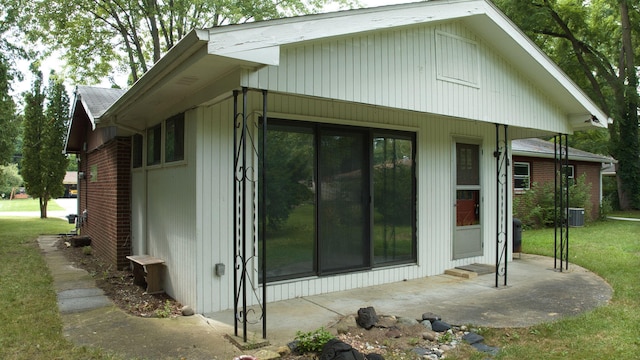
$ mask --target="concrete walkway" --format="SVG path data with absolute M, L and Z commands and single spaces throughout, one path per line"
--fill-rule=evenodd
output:
M 378 314 L 394 315 L 418 318 L 425 312 L 434 312 L 451 324 L 469 324 L 485 327 L 524 327 L 575 315 L 605 304 L 611 299 L 612 289 L 598 276 L 576 265 L 571 265 L 568 271 L 560 272 L 553 269 L 553 259 L 523 254 L 521 259 L 516 259 L 508 265 L 508 286 L 495 288 L 495 274 L 484 275 L 469 279 L 447 275 L 442 275 L 392 284 L 301 298 L 268 304 L 268 326 L 267 339 L 272 350 L 293 340 L 297 331 L 311 331 L 321 327 L 330 328 L 344 315 L 355 314 L 360 307 L 373 306 Z M 169 319 L 152 319 L 130 316 L 114 306 L 85 271 L 74 267 L 55 246 L 58 237 L 42 236 L 38 240 L 53 277 L 63 324 L 64 335 L 75 344 L 100 347 L 126 358 L 157 359 L 230 359 L 244 353 L 253 353 L 257 351 L 239 350 L 226 339 L 225 335 L 233 335 L 233 312 L 229 311 Z M 261 340 L 261 323 L 249 327 L 251 342 Z

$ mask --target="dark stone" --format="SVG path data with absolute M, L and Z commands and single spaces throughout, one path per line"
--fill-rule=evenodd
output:
M 432 330 L 438 332 L 445 332 L 451 329 L 451 325 L 443 321 L 439 320 L 436 320 L 432 322 Z
M 330 340 L 323 346 L 322 351 L 320 355 L 320 360 L 365 360 L 364 355 L 355 349 L 353 349 L 350 345 L 339 340 L 334 338 Z
M 368 360 L 384 360 L 384 357 L 382 355 L 376 353 L 372 353 L 365 355 L 365 357 Z
M 77 237 L 72 237 L 69 241 L 73 247 L 81 247 L 88 246 L 92 243 L 90 237 L 86 236 L 79 236 Z
M 291 352 L 296 353 L 297 353 L 299 341 L 298 340 L 294 340 L 294 341 L 288 343 L 287 345 L 291 351 Z
M 479 343 L 484 341 L 484 338 L 476 333 L 470 332 L 466 334 L 461 338 L 469 344 L 474 344 Z
M 374 307 L 368 307 L 366 308 L 360 308 L 358 311 L 358 315 L 356 321 L 359 326 L 366 329 L 370 329 L 377 323 L 378 319 Z
M 422 314 L 422 320 L 427 320 L 431 322 L 433 322 L 437 320 L 441 320 L 441 318 L 440 316 L 430 312 L 427 312 Z
M 477 343 L 470 345 L 473 347 L 477 350 L 481 352 L 489 354 L 493 356 L 497 356 L 500 350 L 499 348 L 495 347 L 489 346 L 483 343 Z

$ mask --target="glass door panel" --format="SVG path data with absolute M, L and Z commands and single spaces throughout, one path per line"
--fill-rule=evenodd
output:
M 369 177 L 367 164 L 366 133 L 329 129 L 320 131 L 318 165 L 319 183 L 318 218 L 319 270 L 320 274 L 369 267 L 368 232 L 368 221 Z

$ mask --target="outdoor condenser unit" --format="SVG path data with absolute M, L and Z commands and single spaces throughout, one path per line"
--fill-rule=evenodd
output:
M 568 218 L 569 223 L 569 226 L 576 227 L 580 227 L 584 226 L 584 208 L 569 208 L 569 215 L 568 213 L 569 219 Z

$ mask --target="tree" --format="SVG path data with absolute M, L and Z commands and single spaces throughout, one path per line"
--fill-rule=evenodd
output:
M 15 193 L 15 189 L 21 185 L 23 181 L 21 176 L 19 174 L 17 164 L 11 164 L 7 166 L 0 166 L 0 198 L 5 199 L 11 199 L 11 196 Z
M 620 206 L 624 209 L 640 208 L 640 149 L 638 123 L 638 76 L 635 60 L 640 51 L 640 44 L 634 43 L 640 34 L 640 4 L 626 0 L 594 0 L 588 1 L 552 0 L 519 1 L 495 0 L 496 4 L 546 52 L 615 121 L 609 127 L 609 153 L 618 160 L 617 169 Z
M 62 152 L 69 106 L 69 99 L 61 80 L 52 73 L 50 77 L 50 83 L 45 93 L 42 89 L 42 75 L 38 70 L 31 92 L 25 94 L 25 103 L 22 175 L 24 179 L 27 192 L 33 197 L 39 199 L 41 218 L 47 218 L 47 206 L 49 200 L 63 195 L 64 191 L 63 181 L 68 161 Z M 45 113 L 44 106 L 45 100 L 47 100 L 47 107 Z
M 14 101 L 10 94 L 10 84 L 13 78 L 8 63 L 8 59 L 0 52 L 0 128 L 3 131 L 0 131 L 0 165 L 5 165 L 10 161 L 16 150 L 16 137 L 18 133 L 18 121 L 16 115 L 16 110 Z
M 318 11 L 327 3 L 348 4 L 351 0 L 330 1 L 326 0 L 248 0 L 244 1 L 226 0 L 106 0 L 102 1 L 88 0 L 38 0 L 23 4 L 23 26 L 32 42 L 40 41 L 55 49 L 60 50 L 74 80 L 81 79 L 98 81 L 112 73 L 113 68 L 130 73 L 130 82 L 135 82 L 154 63 L 192 29 L 214 27 L 226 24 L 263 20 Z

